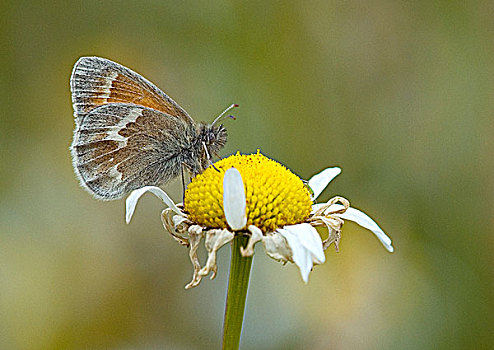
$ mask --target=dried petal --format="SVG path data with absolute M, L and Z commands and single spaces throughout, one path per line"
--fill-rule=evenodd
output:
M 292 257 L 292 251 L 289 246 L 287 241 L 282 234 L 277 231 L 276 232 L 268 233 L 263 237 L 263 244 L 267 255 L 273 259 L 284 263 L 288 262 L 293 262 Z
M 263 235 L 261 230 L 255 226 L 251 224 L 248 228 L 251 233 L 251 236 L 245 249 L 242 247 L 240 247 L 240 251 L 242 256 L 244 257 L 248 257 L 253 255 L 254 253 L 254 246 L 255 244 L 263 239 Z
M 206 264 L 199 272 L 200 276 L 205 276 L 212 272 L 213 272 L 211 278 L 212 280 L 215 276 L 217 268 L 216 263 L 216 254 L 217 250 L 227 243 L 233 240 L 235 234 L 225 229 L 211 229 L 213 230 L 208 230 L 206 234 L 205 245 L 208 252 L 208 258 Z

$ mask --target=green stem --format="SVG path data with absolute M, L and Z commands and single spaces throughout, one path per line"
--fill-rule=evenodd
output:
M 224 322 L 223 350 L 239 350 L 240 337 L 242 328 L 244 311 L 252 261 L 252 257 L 243 257 L 240 252 L 240 246 L 245 247 L 249 238 L 238 234 L 234 239 L 232 244 L 230 272 L 227 297 Z

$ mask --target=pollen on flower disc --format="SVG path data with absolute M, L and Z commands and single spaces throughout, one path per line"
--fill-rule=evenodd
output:
M 223 210 L 223 179 L 225 171 L 234 166 L 241 174 L 245 190 L 247 223 L 246 227 L 253 224 L 264 232 L 273 231 L 279 227 L 301 223 L 309 216 L 312 204 L 309 193 L 302 180 L 281 164 L 257 152 L 257 154 L 246 155 L 236 154 L 221 160 L 214 164 L 216 168 L 210 167 L 200 174 L 193 178 L 185 193 L 184 208 L 188 214 L 190 220 L 199 225 L 214 228 L 228 228 Z

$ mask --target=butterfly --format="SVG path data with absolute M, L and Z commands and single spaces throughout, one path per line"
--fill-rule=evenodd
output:
M 74 66 L 70 80 L 75 126 L 71 151 L 74 169 L 82 186 L 96 198 L 106 200 L 118 199 L 133 190 L 146 186 L 160 186 L 181 175 L 184 169 L 193 177 L 201 172 L 211 164 L 211 156 L 223 148 L 227 140 L 227 132 L 223 125 L 216 125 L 220 121 L 230 116 L 225 116 L 228 111 L 238 105 L 233 104 L 210 124 L 194 121 L 185 110 L 152 83 L 137 73 L 119 64 L 104 58 L 96 57 L 81 57 Z

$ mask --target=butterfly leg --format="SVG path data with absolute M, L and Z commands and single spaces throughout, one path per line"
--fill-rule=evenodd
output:
M 207 159 L 210 164 L 216 171 L 220 172 L 215 166 L 212 161 L 206 145 L 205 142 L 202 142 L 206 155 Z
M 220 172 L 220 170 L 219 169 L 215 167 L 214 163 L 210 160 L 209 161 L 211 166 L 218 172 Z
M 215 157 L 216 157 L 221 160 L 222 159 L 224 159 L 216 152 L 214 152 Z
M 185 163 L 182 163 L 181 168 L 181 175 L 183 190 L 183 202 L 182 200 L 183 204 L 185 200 L 185 195 L 186 187 L 185 182 L 184 169 Z

